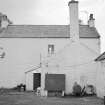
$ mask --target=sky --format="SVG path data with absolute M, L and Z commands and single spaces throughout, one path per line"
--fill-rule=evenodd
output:
M 14 23 L 12 24 L 25 24 L 32 25 L 30 24 L 37 25 L 41 24 L 44 25 L 50 25 L 61 24 L 59 25 L 69 24 L 69 13 L 68 4 L 69 0 L 0 0 L 0 12 L 7 15 L 9 19 Z M 101 52 L 104 52 L 105 50 L 105 28 L 104 30 L 105 24 L 105 12 L 104 14 L 105 6 L 105 0 L 78 0 L 79 2 L 79 18 L 83 20 L 84 24 L 86 24 L 88 19 L 89 14 L 92 13 L 94 14 L 95 21 L 95 25 L 98 31 L 101 36 Z

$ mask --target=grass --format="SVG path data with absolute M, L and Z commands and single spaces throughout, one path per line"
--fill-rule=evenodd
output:
M 54 97 L 44 97 L 36 96 L 34 92 L 18 92 L 17 90 L 7 89 L 0 89 L 0 105 L 104 105 L 103 102 L 103 100 L 96 97 L 96 96 L 80 97 L 77 98 L 73 97 L 64 97 L 60 98 Z

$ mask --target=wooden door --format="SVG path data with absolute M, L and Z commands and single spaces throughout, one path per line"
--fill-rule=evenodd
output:
M 39 73 L 34 73 L 33 76 L 33 90 L 35 90 L 39 87 L 41 86 L 41 74 Z

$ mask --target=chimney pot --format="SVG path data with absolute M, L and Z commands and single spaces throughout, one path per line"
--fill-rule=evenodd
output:
M 94 24 L 95 18 L 94 20 L 93 14 L 90 14 L 88 22 L 89 27 L 94 27 L 96 25 Z
M 93 14 L 90 14 L 90 19 L 89 17 L 90 20 L 94 19 L 93 16 Z
M 72 0 L 70 1 L 69 1 L 68 5 L 69 7 L 70 3 L 78 3 L 78 1 Z
M 0 28 L 3 29 L 7 28 L 7 27 L 10 23 L 9 24 L 9 20 L 5 14 L 0 13 Z

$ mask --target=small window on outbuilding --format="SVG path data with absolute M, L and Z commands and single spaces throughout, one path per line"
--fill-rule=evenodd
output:
M 54 45 L 53 44 L 49 44 L 48 47 L 48 54 L 54 54 Z

